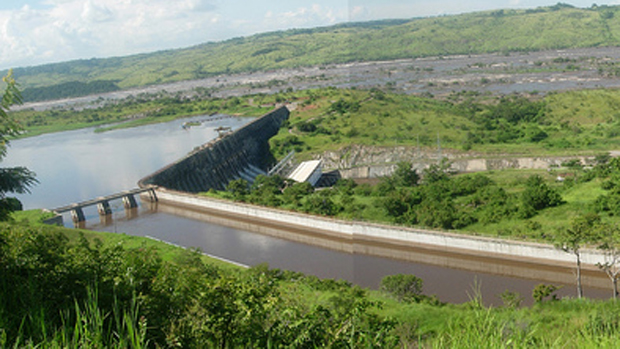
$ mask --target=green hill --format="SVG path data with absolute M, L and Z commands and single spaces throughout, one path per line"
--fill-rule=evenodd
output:
M 620 6 L 594 6 L 584 10 L 567 5 L 559 4 L 554 6 L 527 10 L 501 10 L 440 17 L 354 23 L 311 29 L 298 29 L 261 34 L 214 43 L 208 43 L 188 48 L 115 58 L 82 60 L 15 69 L 15 75 L 26 90 L 49 85 L 61 90 L 69 82 L 91 82 L 95 81 L 116 82 L 116 87 L 124 88 L 202 78 L 223 74 L 361 61 L 385 60 L 447 55 L 610 46 L 620 45 Z

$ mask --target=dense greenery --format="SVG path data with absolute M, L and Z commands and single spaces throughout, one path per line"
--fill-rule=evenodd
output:
M 86 83 L 77 81 L 64 83 L 46 87 L 34 87 L 25 89 L 22 94 L 24 101 L 27 102 L 49 100 L 54 100 L 72 97 L 77 97 L 116 91 L 120 89 L 114 81 L 100 81 L 91 81 Z
M 387 276 L 381 283 L 382 292 L 365 290 L 343 281 L 323 280 L 297 273 L 269 269 L 264 266 L 242 269 L 212 262 L 195 251 L 180 249 L 146 239 L 106 233 L 83 232 L 52 227 L 2 223 L 0 231 L 0 347 L 113 347 L 117 348 L 176 347 L 419 347 L 504 347 L 508 346 L 565 347 L 612 347 L 617 343 L 620 303 L 553 298 L 553 285 L 540 285 L 531 294 L 537 301 L 532 307 L 520 307 L 522 296 L 508 291 L 501 294 L 505 305 L 498 307 L 485 307 L 478 293 L 474 292 L 470 302 L 460 305 L 444 304 L 422 294 L 422 280 L 412 275 Z
M 612 227 L 620 222 L 617 202 L 620 202 L 620 194 L 615 183 L 620 167 L 620 159 L 602 156 L 597 158 L 599 162 L 589 169 L 574 166 L 573 162 L 566 162 L 564 168 L 558 168 L 552 171 L 528 171 L 510 170 L 458 175 L 450 173 L 448 161 L 432 165 L 419 173 L 412 168 L 410 163 L 400 162 L 392 175 L 383 178 L 374 187 L 367 184 L 359 185 L 349 179 L 341 179 L 333 187 L 316 190 L 307 183 L 298 183 L 275 176 L 271 177 L 259 176 L 251 186 L 243 179 L 231 181 L 226 192 L 211 192 L 206 194 L 255 204 L 282 208 L 320 215 L 377 222 L 474 232 L 481 234 L 519 238 L 557 243 L 571 241 L 562 238 L 564 232 L 575 231 L 575 220 L 593 217 L 601 222 L 596 226 L 590 219 L 587 226 L 597 231 L 565 248 L 572 253 L 582 245 L 594 246 L 605 240 L 611 248 L 615 245 Z M 565 176 L 564 181 L 557 181 L 558 173 Z M 609 237 L 601 237 L 600 232 L 605 232 Z
M 83 235 L 69 239 L 63 229 L 2 224 L 0 228 L 0 267 L 4 275 L 0 280 L 0 346 L 25 345 L 93 347 L 191 347 L 344 346 L 395 346 L 399 338 L 392 332 L 396 322 L 373 314 L 377 304 L 368 298 L 368 292 L 344 282 L 324 281 L 294 273 L 272 270 L 260 266 L 247 270 L 222 269 L 212 264 L 205 264 L 200 254 L 192 251 L 177 252 L 173 260 L 163 260 L 158 251 L 148 247 L 125 248 L 123 244 L 105 244 L 99 240 L 89 240 Z M 314 292 L 321 292 L 323 299 L 308 300 Z
M 115 81 L 122 88 L 202 78 L 224 74 L 358 61 L 367 61 L 447 55 L 609 46 L 620 45 L 617 33 L 620 28 L 620 17 L 616 6 L 593 6 L 587 9 L 557 6 L 525 10 L 501 10 L 450 16 L 344 24 L 325 28 L 299 29 L 261 34 L 214 43 L 208 43 L 189 48 L 123 57 L 84 60 L 17 69 L 16 74 L 26 88 L 52 86 L 49 90 L 60 91 L 59 84 L 98 81 Z M 615 65 L 602 69 L 612 75 L 616 70 Z
M 512 154 L 530 156 L 546 154 L 590 154 L 620 147 L 620 134 L 617 130 L 620 124 L 620 92 L 616 90 L 596 90 L 561 92 L 551 94 L 543 98 L 516 94 L 497 97 L 471 92 L 454 93 L 443 99 L 394 94 L 377 89 L 361 90 L 327 89 L 280 94 L 283 98 L 301 105 L 292 114 L 289 121 L 277 136 L 270 140 L 272 151 L 277 158 L 282 158 L 291 150 L 295 150 L 298 158 L 305 159 L 314 156 L 322 156 L 325 151 L 336 151 L 346 161 L 351 145 L 383 147 L 403 146 L 420 149 L 424 154 L 436 153 L 438 140 L 442 148 L 452 153 L 474 153 L 503 157 Z

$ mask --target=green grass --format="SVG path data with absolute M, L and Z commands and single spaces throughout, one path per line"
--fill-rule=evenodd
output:
M 104 241 L 106 245 L 110 246 L 117 245 L 122 245 L 125 249 L 142 248 L 146 249 L 151 248 L 156 249 L 164 261 L 173 261 L 179 258 L 184 249 L 180 247 L 168 244 L 155 240 L 149 238 L 129 235 L 122 233 L 117 233 L 99 232 L 87 230 L 72 229 L 66 231 L 65 234 L 71 240 L 77 240 L 82 233 L 88 240 L 93 241 L 97 239 Z M 239 270 L 242 268 L 235 265 L 224 262 L 218 259 L 208 257 L 203 255 L 202 258 L 205 263 L 217 266 L 229 271 L 235 270 Z
M 29 224 L 41 224 L 44 220 L 52 218 L 56 215 L 51 212 L 42 210 L 34 209 L 36 210 L 18 211 L 11 213 L 11 219 L 17 222 Z

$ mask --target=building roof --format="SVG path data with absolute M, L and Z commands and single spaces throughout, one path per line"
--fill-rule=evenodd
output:
M 320 171 L 321 164 L 321 160 L 314 160 L 312 161 L 306 161 L 301 163 L 288 177 L 288 178 L 296 181 L 301 183 L 309 180 L 313 173 L 314 173 L 318 170 Z

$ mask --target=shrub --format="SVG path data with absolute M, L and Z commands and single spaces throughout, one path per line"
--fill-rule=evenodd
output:
M 542 303 L 546 298 L 550 297 L 550 300 L 558 300 L 557 295 L 553 293 L 562 287 L 554 286 L 556 285 L 539 284 L 533 289 L 532 296 L 536 303 Z
M 390 275 L 385 277 L 381 280 L 380 287 L 381 291 L 393 296 L 400 301 L 411 302 L 417 302 L 421 299 L 422 293 L 423 283 L 422 279 L 410 274 L 397 274 L 395 275 Z

